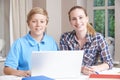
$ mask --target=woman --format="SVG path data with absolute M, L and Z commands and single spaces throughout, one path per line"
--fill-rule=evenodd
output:
M 43 9 L 38 7 L 33 8 L 28 14 L 27 17 L 27 23 L 30 30 L 28 34 L 23 37 L 16 40 L 13 44 L 9 52 L 5 62 L 4 73 L 8 75 L 14 75 L 19 76 L 26 77 L 31 75 L 30 70 L 31 69 L 30 60 L 32 51 L 45 51 L 43 50 L 53 51 L 58 49 L 58 47 L 54 39 L 46 34 L 45 31 L 47 27 L 48 21 L 48 15 L 46 11 L 46 10 Z
M 69 17 L 69 19 L 70 23 L 74 30 L 69 32 L 64 33 L 61 37 L 60 40 L 60 49 L 63 50 L 84 50 L 83 62 L 82 66 L 83 65 L 81 69 L 82 73 L 87 75 L 92 74 L 97 72 L 95 71 L 100 71 L 108 69 L 111 69 L 113 66 L 112 58 L 111 58 L 108 48 L 108 46 L 104 38 L 101 34 L 96 32 L 93 27 L 89 24 L 89 19 L 86 11 L 83 7 L 79 6 L 76 6 L 72 7 L 68 13 Z M 98 57 L 100 56 L 100 60 L 103 62 L 101 64 L 97 65 L 98 61 Z

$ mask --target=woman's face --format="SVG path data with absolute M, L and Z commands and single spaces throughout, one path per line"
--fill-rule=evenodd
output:
M 72 11 L 71 10 L 70 17 L 70 22 L 73 28 L 77 31 L 82 31 L 87 29 L 88 17 L 87 17 L 82 9 L 76 9 Z
M 44 34 L 42 33 L 44 33 L 47 26 L 47 17 L 41 14 L 36 14 L 32 15 L 32 16 L 31 20 L 28 22 L 29 29 L 30 27 L 31 35 L 34 36 L 40 36 Z

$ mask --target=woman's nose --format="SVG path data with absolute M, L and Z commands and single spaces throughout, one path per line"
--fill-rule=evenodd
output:
M 77 18 L 76 23 L 79 24 L 80 22 L 79 18 L 78 20 Z

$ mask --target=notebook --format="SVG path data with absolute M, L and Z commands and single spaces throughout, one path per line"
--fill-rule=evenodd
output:
M 78 78 L 80 75 L 83 56 L 84 51 L 80 50 L 81 51 L 36 51 L 32 52 L 32 56 L 31 63 L 32 66 L 31 73 L 32 76 L 38 76 L 42 75 L 55 79 L 63 79 L 74 78 Z
M 120 75 L 118 74 L 92 74 L 89 76 L 89 80 L 120 80 Z
M 117 68 L 113 67 L 113 68 L 109 70 L 105 70 L 98 73 L 100 74 L 92 74 L 89 76 L 89 80 L 120 80 L 120 68 Z

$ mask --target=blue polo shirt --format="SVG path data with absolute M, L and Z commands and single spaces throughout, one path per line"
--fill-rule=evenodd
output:
M 30 62 L 31 56 L 32 51 L 54 51 L 58 50 L 58 47 L 54 39 L 51 37 L 45 34 L 44 35 L 44 36 L 41 42 L 38 43 L 29 33 L 27 35 L 23 37 L 16 40 L 13 44 L 9 52 L 5 62 L 5 66 L 8 66 L 15 69 L 20 70 L 30 70 L 31 68 Z

